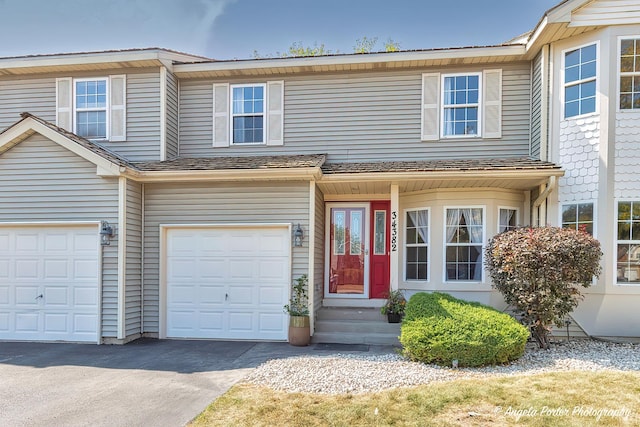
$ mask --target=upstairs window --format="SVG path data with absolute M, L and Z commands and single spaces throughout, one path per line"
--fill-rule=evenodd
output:
M 597 46 L 594 44 L 565 52 L 564 57 L 564 117 L 567 118 L 595 112 L 596 108 L 596 72 Z
M 232 86 L 232 132 L 234 144 L 255 143 L 264 143 L 265 84 L 259 85 L 244 85 Z
M 443 128 L 442 127 L 443 137 L 460 136 L 476 136 L 480 135 L 479 118 L 480 94 L 480 74 L 470 74 L 466 75 L 443 75 L 443 101 L 442 106 Z
M 619 107 L 621 110 L 632 109 L 640 109 L 640 39 L 622 39 L 620 49 L 620 92 Z
M 126 75 L 113 75 L 104 77 L 84 78 L 77 78 L 68 77 L 56 78 L 56 122 L 57 126 L 90 140 L 126 141 L 127 118 L 126 107 L 127 98 L 126 89 Z
M 75 133 L 78 135 L 88 139 L 107 139 L 107 79 L 79 80 L 75 80 L 74 93 L 75 119 Z

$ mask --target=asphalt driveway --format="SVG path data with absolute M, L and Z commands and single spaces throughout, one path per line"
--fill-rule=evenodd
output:
M 50 343 L 30 343 L 0 342 L 0 425 L 7 426 L 182 426 L 197 415 L 213 400 L 225 392 L 252 368 L 269 359 L 313 352 L 313 347 L 300 348 L 281 343 L 162 340 L 143 339 L 123 346 Z

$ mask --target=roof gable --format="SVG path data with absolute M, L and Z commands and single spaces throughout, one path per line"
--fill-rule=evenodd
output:
M 23 118 L 0 133 L 0 155 L 12 148 L 36 133 L 45 137 L 77 155 L 97 166 L 97 174 L 101 176 L 118 176 L 127 169 L 133 167 L 126 160 L 100 146 L 28 113 L 21 113 Z
M 596 0 L 587 3 L 581 7 L 572 11 L 569 26 L 574 27 L 589 26 L 596 25 L 600 26 L 607 25 L 614 25 L 637 24 L 640 22 L 640 1 L 635 1 L 629 0 L 625 1 L 615 0 Z

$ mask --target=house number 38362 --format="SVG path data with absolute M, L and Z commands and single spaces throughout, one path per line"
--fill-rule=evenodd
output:
M 398 212 L 394 211 L 391 214 L 391 220 L 392 218 L 391 227 L 391 250 L 394 252 L 398 251 L 397 250 L 398 227 L 397 218 L 397 213 Z

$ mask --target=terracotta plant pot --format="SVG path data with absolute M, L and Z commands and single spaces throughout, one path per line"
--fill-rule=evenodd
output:
M 402 314 L 398 313 L 387 313 L 388 324 L 389 323 L 400 323 L 400 322 L 402 318 Z
M 298 346 L 305 346 L 309 345 L 310 341 L 310 327 L 309 316 L 290 316 L 290 321 L 288 338 L 291 345 Z

